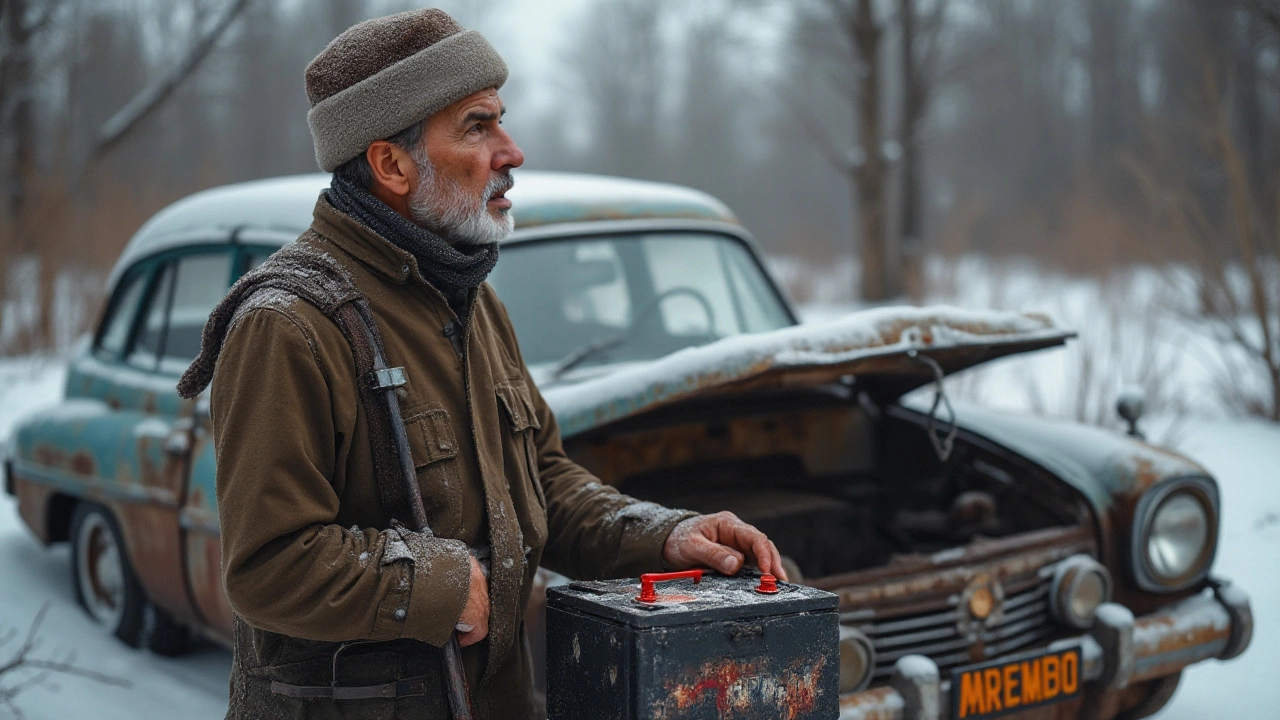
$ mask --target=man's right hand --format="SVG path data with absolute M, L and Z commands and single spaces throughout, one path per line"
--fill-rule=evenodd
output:
M 477 560 L 471 556 L 470 561 L 471 567 L 468 599 L 457 624 L 458 638 L 460 646 L 465 647 L 483 640 L 488 634 L 488 627 L 490 612 L 490 605 L 487 580 Z

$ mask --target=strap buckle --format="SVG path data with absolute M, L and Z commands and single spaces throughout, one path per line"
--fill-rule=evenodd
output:
M 370 372 L 370 381 L 371 387 L 375 390 L 385 390 L 397 388 L 403 386 L 407 383 L 405 372 L 403 367 L 394 367 L 390 368 L 375 369 Z

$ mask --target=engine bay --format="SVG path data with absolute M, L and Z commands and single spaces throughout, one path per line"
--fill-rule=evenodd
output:
M 1042 469 L 962 433 L 947 461 L 940 460 L 927 434 L 927 418 L 896 404 L 883 409 L 854 397 L 845 387 L 834 388 L 673 408 L 591 437 L 575 438 L 567 449 L 576 459 L 622 492 L 665 505 L 707 513 L 729 510 L 766 533 L 804 578 L 814 579 L 877 567 L 991 538 L 1088 522 L 1089 511 L 1074 491 Z

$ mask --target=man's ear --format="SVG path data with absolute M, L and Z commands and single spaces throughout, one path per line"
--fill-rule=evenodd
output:
M 387 141 L 380 140 L 372 143 L 366 151 L 366 158 L 372 170 L 375 188 L 380 187 L 386 193 L 398 198 L 408 196 L 417 179 L 416 164 L 407 151 Z

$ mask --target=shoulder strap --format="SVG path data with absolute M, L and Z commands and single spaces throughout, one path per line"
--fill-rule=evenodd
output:
M 323 239 L 309 230 L 296 242 L 280 249 L 261 265 L 240 278 L 211 314 L 202 334 L 201 352 L 180 378 L 176 389 L 183 398 L 193 398 L 208 387 L 229 328 L 240 312 L 281 293 L 304 300 L 323 312 L 341 331 L 352 351 L 359 395 L 367 419 L 374 468 L 383 509 L 388 518 L 425 519 L 420 498 L 411 504 L 408 491 L 417 487 L 413 463 L 408 453 L 407 439 L 394 388 L 404 384 L 402 370 L 387 367 L 378 327 L 364 295 L 358 290 L 348 270 L 316 244 Z

